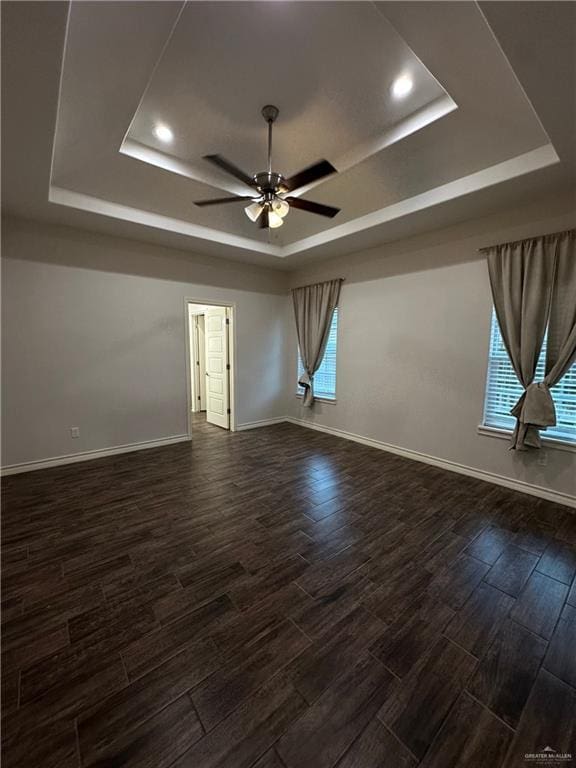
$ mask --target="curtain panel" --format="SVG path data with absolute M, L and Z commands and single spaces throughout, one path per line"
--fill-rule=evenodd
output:
M 563 232 L 482 249 L 486 255 L 495 310 L 502 337 L 512 365 L 525 391 L 510 412 L 517 420 L 511 443 L 511 449 L 523 450 L 542 447 L 539 430 L 556 424 L 555 410 L 550 388 L 557 384 L 576 358 L 576 229 Z M 544 338 L 548 328 L 548 340 L 545 379 L 535 383 L 534 377 Z
M 342 279 L 333 280 L 292 289 L 292 295 L 299 349 L 304 371 L 298 382 L 304 389 L 303 405 L 310 408 L 314 401 L 314 375 L 322 363 L 328 339 L 333 314 L 339 299 Z

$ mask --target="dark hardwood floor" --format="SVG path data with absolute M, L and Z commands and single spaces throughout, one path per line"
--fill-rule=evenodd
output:
M 7 478 L 3 485 L 3 764 L 5 768 L 76 768 L 80 766 L 169 768 L 432 768 L 526 766 L 525 755 L 547 747 L 576 756 L 576 517 L 570 509 L 289 424 L 232 434 L 199 422 L 196 441 Z

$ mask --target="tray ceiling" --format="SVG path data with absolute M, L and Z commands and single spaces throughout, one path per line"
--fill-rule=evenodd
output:
M 303 256 L 326 255 L 387 240 L 399 222 L 477 193 L 558 165 L 560 158 L 481 7 L 472 2 L 407 3 L 319 2 L 135 2 L 74 2 L 68 5 L 48 196 L 50 203 L 173 234 L 194 248 L 269 264 L 301 262 Z M 292 209 L 280 230 L 260 230 L 245 216 L 242 203 L 206 208 L 194 207 L 193 200 L 247 192 L 247 187 L 203 162 L 202 155 L 220 153 L 251 174 L 266 168 L 266 127 L 259 110 L 267 102 L 281 108 L 274 135 L 273 167 L 286 176 L 324 157 L 340 172 L 296 194 L 342 209 L 333 221 Z M 413 89 L 403 97 L 394 96 L 393 86 L 399 77 L 410 78 Z M 169 126 L 174 138 L 166 144 L 154 134 L 159 125 Z

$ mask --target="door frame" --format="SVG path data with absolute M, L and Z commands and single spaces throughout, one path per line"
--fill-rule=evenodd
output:
M 201 377 L 200 365 L 195 363 L 199 363 L 199 359 L 201 358 L 199 346 L 199 328 L 198 321 L 199 315 L 189 315 L 190 326 L 189 329 L 191 362 L 190 377 L 192 386 L 191 387 L 191 411 L 194 413 L 201 411 L 201 391 L 200 387 Z
M 228 339 L 229 349 L 228 354 L 230 367 L 229 376 L 229 387 L 230 421 L 229 431 L 235 432 L 237 428 L 236 423 L 236 377 L 235 373 L 236 355 L 236 303 L 217 301 L 210 299 L 184 297 L 185 341 L 186 381 L 187 421 L 187 433 L 190 439 L 193 439 L 192 421 L 191 381 L 192 367 L 190 348 L 190 340 L 191 328 L 190 323 L 189 304 L 224 307 L 228 309 L 229 320 L 228 331 Z

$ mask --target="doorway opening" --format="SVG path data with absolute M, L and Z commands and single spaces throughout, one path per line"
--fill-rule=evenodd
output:
M 189 434 L 193 437 L 216 429 L 235 430 L 234 368 L 234 305 L 208 303 L 186 298 L 187 360 L 188 428 Z

